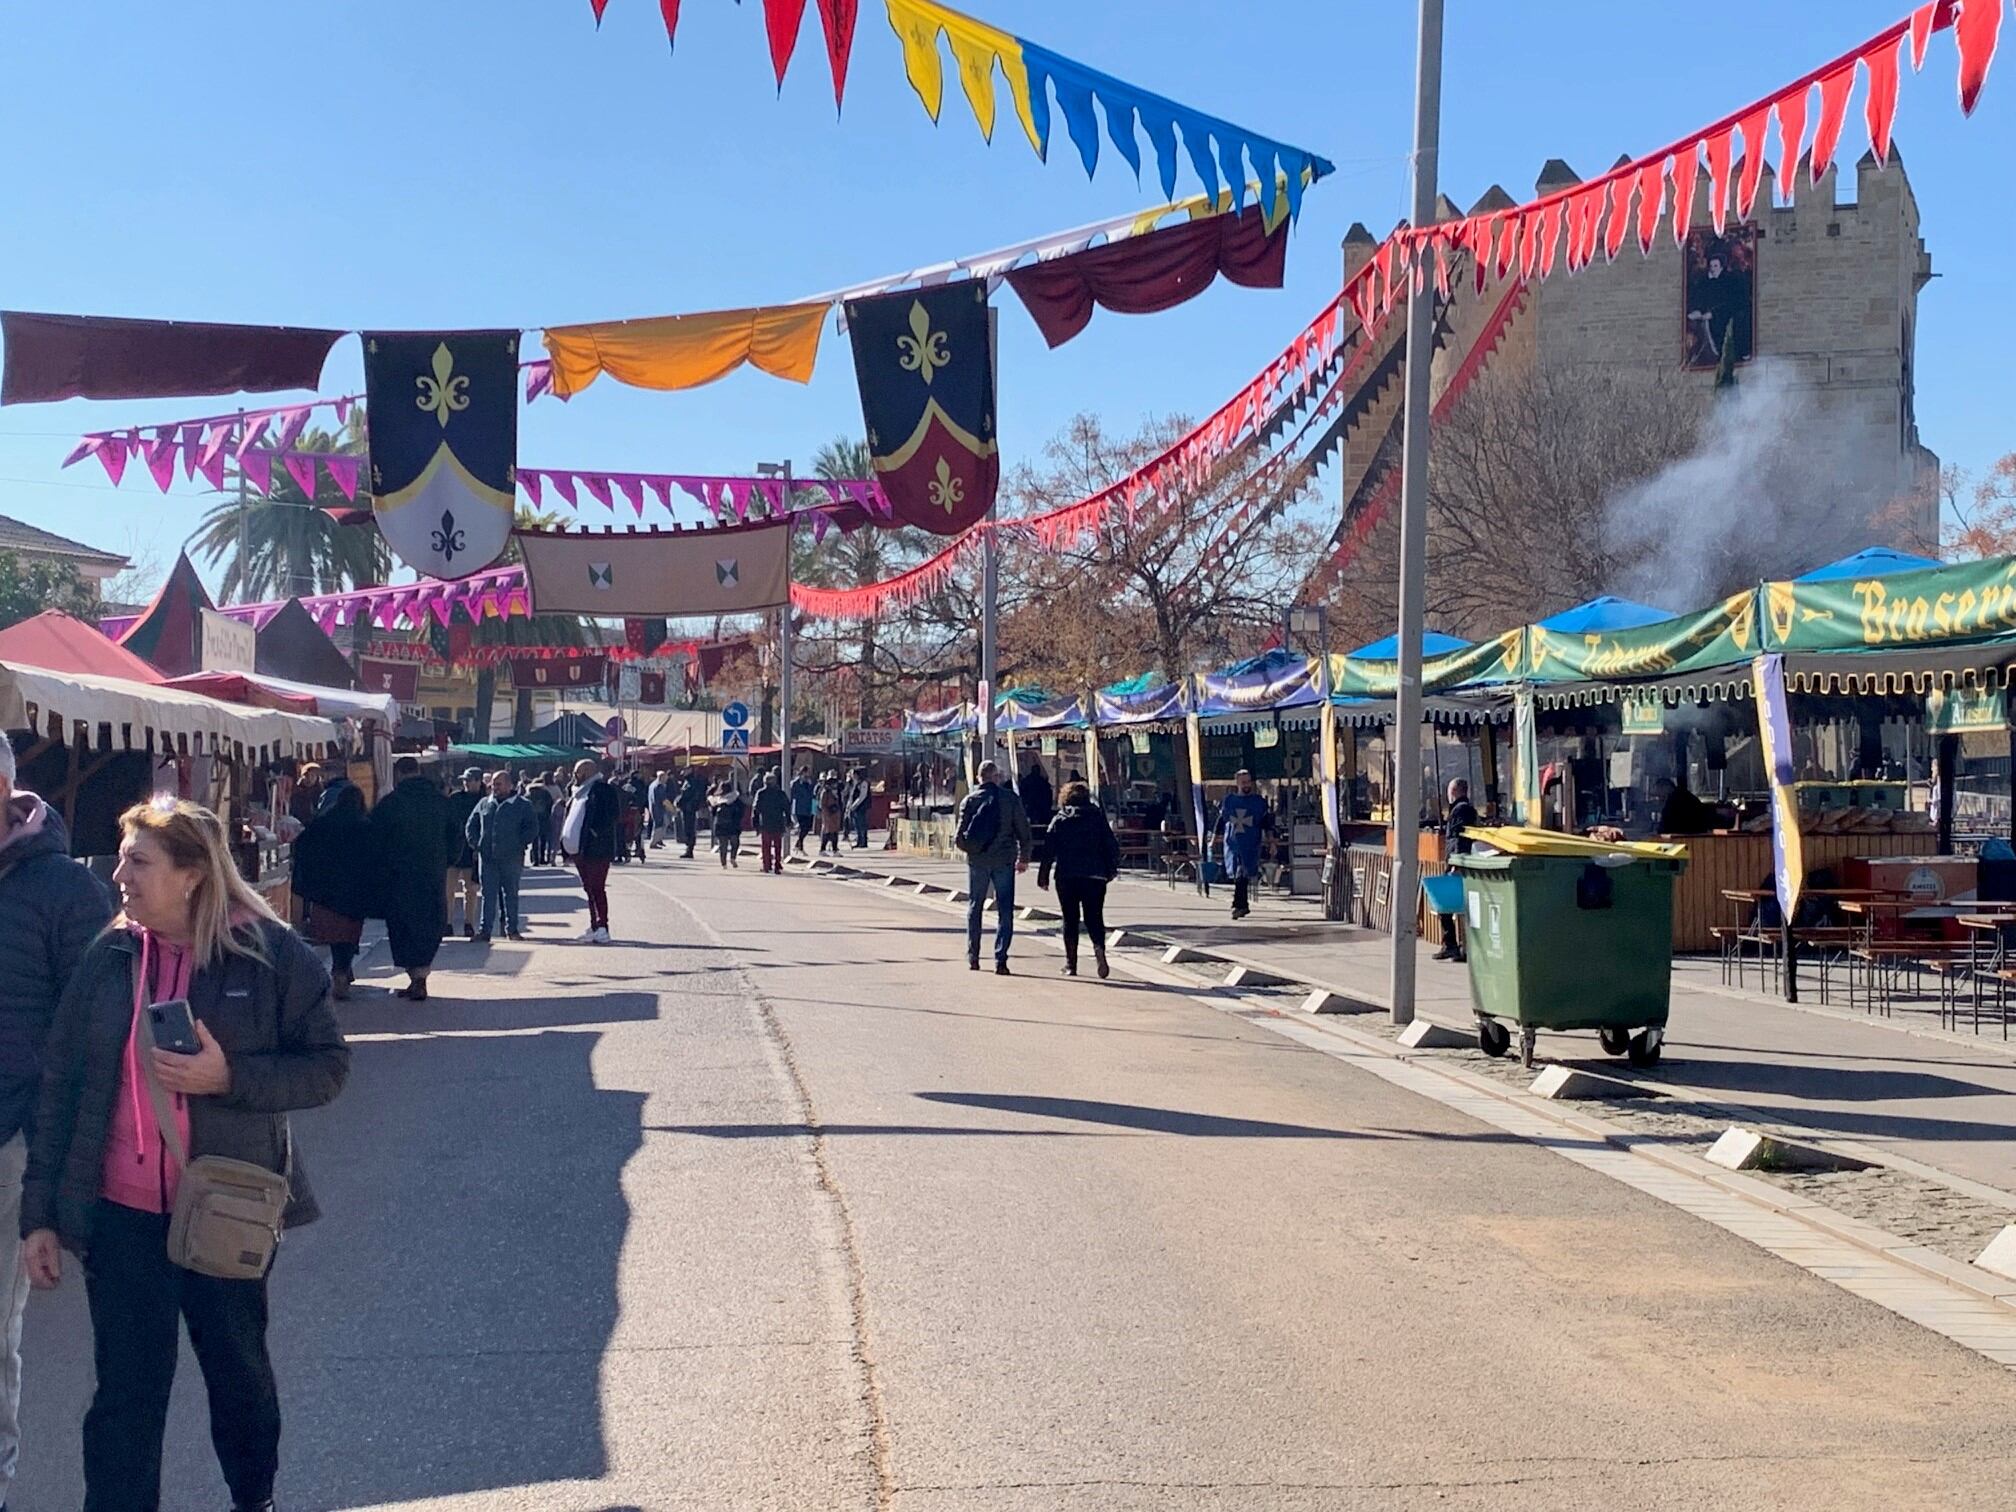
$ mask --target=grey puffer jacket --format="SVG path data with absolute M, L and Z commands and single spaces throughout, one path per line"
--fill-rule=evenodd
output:
M 232 1073 L 229 1093 L 189 1098 L 191 1157 L 225 1156 L 279 1171 L 289 1169 L 289 1112 L 332 1102 L 347 1078 L 351 1055 L 333 1012 L 328 972 L 311 949 L 285 924 L 262 919 L 256 925 L 270 965 L 233 954 L 195 971 L 188 990 L 192 1011 L 223 1047 Z M 123 1059 L 132 1025 L 138 941 L 122 928 L 106 933 L 87 952 L 62 999 L 46 1048 L 43 1092 L 23 1186 L 20 1231 L 54 1228 L 66 1247 L 82 1255 L 88 1247 Z M 296 1144 L 292 1152 L 292 1196 L 283 1223 L 290 1228 L 319 1216 Z
M 31 1125 L 42 1074 L 40 1052 L 64 990 L 89 946 L 112 917 L 111 898 L 99 880 L 68 855 L 68 837 L 60 817 L 37 797 L 23 793 L 9 805 L 9 827 L 0 840 L 0 1145 Z

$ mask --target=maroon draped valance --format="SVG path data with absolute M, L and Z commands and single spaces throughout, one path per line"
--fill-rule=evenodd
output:
M 1284 281 L 1289 222 L 1285 219 L 1270 232 L 1258 206 L 1239 213 L 1207 217 L 1009 271 L 1007 278 L 1053 349 L 1081 333 L 1090 322 L 1095 304 L 1124 315 L 1164 311 L 1199 295 L 1219 276 L 1249 288 L 1280 288 Z
M 148 399 L 316 389 L 327 354 L 344 332 L 317 329 L 161 321 L 0 311 L 0 334 L 4 334 L 4 377 L 0 377 L 0 404 L 52 401 L 78 397 L 93 399 Z

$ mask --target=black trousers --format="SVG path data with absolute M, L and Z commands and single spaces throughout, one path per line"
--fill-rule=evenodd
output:
M 353 969 L 354 961 L 360 947 L 356 944 L 339 943 L 330 944 L 332 972 L 349 972 Z
M 98 1388 L 83 1423 L 84 1512 L 158 1512 L 163 1438 L 178 1354 L 180 1326 L 184 1322 L 207 1389 L 213 1444 L 235 1506 L 258 1507 L 273 1496 L 281 1423 L 277 1391 L 266 1343 L 268 1307 L 266 1282 L 219 1280 L 175 1267 L 166 1256 L 168 1218 L 101 1201 L 95 1211 L 92 1239 L 84 1267 Z
M 1241 876 L 1233 879 L 1233 891 L 1232 910 L 1235 914 L 1249 912 L 1249 900 L 1250 878 Z
M 1058 877 L 1056 881 L 1057 894 L 1063 916 L 1063 932 L 1067 964 L 1076 965 L 1081 927 L 1090 937 L 1096 951 L 1103 952 L 1106 940 L 1106 928 L 1103 911 L 1108 883 L 1104 879 Z

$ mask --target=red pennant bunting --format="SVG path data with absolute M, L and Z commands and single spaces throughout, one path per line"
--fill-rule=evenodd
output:
M 858 16 L 859 0 L 817 0 L 832 75 L 837 110 L 842 106 L 855 29 Z
M 1393 265 L 1394 241 L 1390 239 L 1381 245 L 1375 257 L 1373 266 L 1376 270 L 1377 307 L 1381 320 L 1390 312 L 1393 299 Z
M 1516 259 L 1517 220 L 1507 213 L 1498 217 L 1494 223 L 1496 230 L 1496 241 L 1495 272 L 1501 281 L 1507 277 Z
M 1435 281 L 1438 297 L 1447 300 L 1451 294 L 1451 285 L 1447 246 L 1439 239 L 1435 245 Z
M 1707 150 L 1711 221 L 1718 235 L 1725 229 L 1729 201 L 1730 179 L 1733 150 L 1733 130 L 1725 130 L 1708 139 Z
M 1642 167 L 1638 174 L 1638 238 L 1642 254 L 1649 255 L 1656 233 L 1662 206 L 1665 175 L 1664 163 L 1654 163 Z
M 1816 185 L 1831 165 L 1843 130 L 1846 111 L 1857 65 L 1851 62 L 1820 79 L 1821 109 L 1816 125 L 1811 156 L 1811 179 Z
M 1557 251 L 1559 247 L 1563 206 L 1561 201 L 1557 200 L 1544 206 L 1541 211 L 1542 231 L 1540 271 L 1543 278 L 1550 276 L 1556 264 Z
M 588 0 L 593 10 L 598 28 L 602 21 L 609 0 Z
M 1699 154 L 1700 143 L 1693 143 L 1684 148 L 1675 158 L 1673 176 L 1674 204 L 1673 225 L 1676 245 L 1685 245 L 1698 194 L 1700 173 Z
M 1743 163 L 1738 182 L 1736 208 L 1739 220 L 1748 219 L 1752 213 L 1766 162 L 1765 141 L 1771 113 L 1771 105 L 1765 104 L 1745 116 L 1740 125 L 1743 138 Z
M 1898 41 L 1892 40 L 1871 50 L 1863 59 L 1869 70 L 1869 87 L 1865 107 L 1865 119 L 1869 130 L 1871 146 L 1879 165 L 1886 165 L 1898 102 L 1900 65 Z
M 676 31 L 680 17 L 681 0 L 660 0 L 660 8 L 668 39 L 668 47 L 676 47 Z
M 1918 71 L 1922 69 L 1936 14 L 1940 7 L 1940 0 L 1928 0 L 1912 14 L 1910 22 L 1910 38 L 1913 70 Z
M 1789 205 L 1794 198 L 1805 131 L 1810 85 L 1803 84 L 1780 97 L 1776 103 L 1781 154 L 1778 190 L 1782 202 Z
M 1606 259 L 1614 263 L 1630 233 L 1630 205 L 1636 176 L 1624 173 L 1611 182 L 1605 245 Z
M 1577 270 L 1589 266 L 1594 260 L 1600 240 L 1606 202 L 1606 187 L 1600 182 L 1579 193 L 1572 202 L 1574 219 L 1570 253 L 1571 267 Z
M 2005 0 L 1962 0 L 1962 7 L 1954 24 L 1955 37 L 1960 56 L 1959 91 L 1963 114 L 1972 114 L 1996 52 L 2005 11 Z
M 1520 218 L 1520 264 L 1522 280 L 1530 281 L 1536 274 L 1539 258 L 1541 217 L 1536 214 L 1527 214 Z
M 1474 285 L 1476 293 L 1481 295 L 1486 289 L 1490 273 L 1493 221 L 1483 217 L 1476 217 L 1467 222 L 1465 227 L 1470 253 L 1474 266 Z
M 796 45 L 801 26 L 806 0 L 764 0 L 765 19 L 770 51 L 778 85 L 780 89 Z

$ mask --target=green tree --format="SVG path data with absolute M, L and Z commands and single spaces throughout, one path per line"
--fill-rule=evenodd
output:
M 23 559 L 10 551 L 0 551 L 0 629 L 11 626 L 48 609 L 57 609 L 89 620 L 97 610 L 97 597 L 75 568 L 64 562 Z
M 210 565 L 224 564 L 220 587 L 223 600 L 252 601 L 339 591 L 386 581 L 390 560 L 375 527 L 343 525 L 331 511 L 369 507 L 368 486 L 360 486 L 357 500 L 347 500 L 319 465 L 315 473 L 316 491 L 312 499 L 276 460 L 267 490 L 247 488 L 242 531 L 245 560 L 240 561 L 241 531 L 238 472 L 234 463 L 221 498 L 206 514 L 188 543 Z M 308 430 L 295 442 L 294 451 L 364 457 L 368 451 L 362 406 L 353 410 L 342 431 Z

